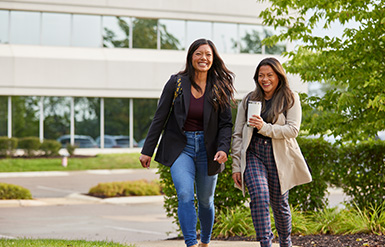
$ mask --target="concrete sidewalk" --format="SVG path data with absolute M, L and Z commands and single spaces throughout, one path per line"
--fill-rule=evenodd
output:
M 99 182 L 141 179 L 145 178 L 151 180 L 158 176 L 153 168 L 149 170 L 107 170 L 72 172 L 66 172 L 0 173 L 0 178 L 2 182 L 20 185 L 32 191 L 33 200 L 0 200 L 0 238 L 45 238 L 68 239 L 82 239 L 90 241 L 96 241 L 107 240 L 127 244 L 133 244 L 137 247 L 185 247 L 184 240 L 167 240 L 176 236 L 176 226 L 171 218 L 167 218 L 163 206 L 163 196 L 129 197 L 102 199 L 85 195 L 90 187 Z M 243 241 L 212 241 L 210 247 L 217 247 L 222 246 L 235 247 L 261 246 L 257 242 Z M 279 244 L 273 244 L 273 247 L 279 247 Z
M 132 243 L 134 244 L 138 247 L 184 247 L 185 245 L 183 240 L 177 240 L 179 241 L 173 240 L 168 240 L 164 241 L 148 241 Z M 259 243 L 255 242 L 247 241 L 211 241 L 210 243 L 210 247 L 260 247 Z M 273 244 L 273 247 L 279 247 L 279 244 Z

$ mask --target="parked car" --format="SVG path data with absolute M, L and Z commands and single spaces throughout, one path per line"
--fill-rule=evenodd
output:
M 145 141 L 145 137 L 144 139 L 141 139 L 138 143 L 138 147 L 143 147 Z
M 130 137 L 125 135 L 104 135 L 104 148 L 129 148 L 130 146 Z M 99 148 L 100 146 L 100 136 L 96 138 L 96 142 Z M 134 139 L 133 141 L 133 146 L 137 148 L 138 144 Z
M 75 145 L 79 148 L 96 148 L 98 147 L 96 142 L 95 141 L 91 136 L 83 135 L 74 135 L 74 139 Z M 61 144 L 64 149 L 69 142 L 70 144 L 70 135 L 63 135 L 57 139 Z

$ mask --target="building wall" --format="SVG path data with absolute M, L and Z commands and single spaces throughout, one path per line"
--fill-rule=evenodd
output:
M 197 20 L 233 22 L 256 24 L 262 24 L 261 19 L 258 18 L 259 13 L 268 6 L 267 3 L 258 3 L 254 0 L 237 0 L 239 1 L 225 0 L 218 1 L 210 0 L 196 0 L 192 1 L 186 0 L 147 0 L 143 1 L 137 0 L 26 0 L 22 1 L 16 0 L 10 1 L 0 1 L 0 9 L 25 10 L 29 10 L 55 12 L 62 12 L 84 14 L 92 14 L 111 15 L 156 18 L 167 18 Z
M 127 98 L 158 98 L 164 85 L 170 75 L 183 69 L 185 62 L 186 51 L 146 49 L 104 48 L 49 46 L 10 44 L 0 44 L 0 95 L 14 96 L 19 95 L 50 96 L 122 97 Z M 71 1 L 59 0 L 26 0 L 24 1 L 0 1 L 0 9 L 15 10 L 40 11 L 125 16 L 148 18 L 159 18 L 216 21 L 252 24 L 261 24 L 258 14 L 266 5 L 247 0 L 235 1 L 208 1 L 148 0 L 144 1 L 110 0 L 76 0 Z M 237 92 L 236 97 L 240 98 L 255 87 L 252 79 L 256 66 L 260 60 L 267 56 L 259 54 L 221 54 L 228 68 L 236 74 L 235 85 Z M 307 92 L 307 85 L 301 83 L 297 76 L 289 76 L 291 87 L 296 91 Z M 285 58 L 279 56 L 275 56 L 283 63 Z

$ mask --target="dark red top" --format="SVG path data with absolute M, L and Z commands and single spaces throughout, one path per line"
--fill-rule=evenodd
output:
M 203 113 L 204 99 L 204 95 L 201 97 L 197 99 L 191 93 L 188 115 L 184 126 L 184 130 L 187 131 L 202 131 L 203 129 Z

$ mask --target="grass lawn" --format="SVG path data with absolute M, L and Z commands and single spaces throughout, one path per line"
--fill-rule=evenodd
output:
M 96 247 L 100 246 L 107 247 L 135 247 L 135 245 L 126 245 L 112 242 L 98 241 L 71 240 L 65 240 L 45 239 L 0 239 L 0 247 L 10 247 L 8 246 L 17 247 L 59 247 Z
M 64 167 L 61 165 L 62 157 L 52 158 L 14 158 L 0 159 L 0 172 L 16 172 L 39 171 L 70 171 L 79 170 L 102 169 L 131 169 L 142 168 L 139 159 L 140 153 L 127 153 L 123 154 L 100 154 L 95 157 L 79 158 L 68 158 L 68 166 Z M 155 166 L 155 162 L 151 165 Z

